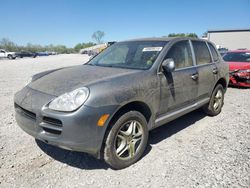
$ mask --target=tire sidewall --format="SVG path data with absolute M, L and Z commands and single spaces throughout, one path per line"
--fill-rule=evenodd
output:
M 145 118 L 140 112 L 135 111 L 131 111 L 122 115 L 114 124 L 110 130 L 106 140 L 104 152 L 105 152 L 104 157 L 106 162 L 111 165 L 114 169 L 120 169 L 129 166 L 139 160 L 140 158 L 143 154 L 147 145 L 148 137 L 148 135 L 147 122 Z M 139 150 L 133 158 L 127 160 L 123 160 L 119 159 L 116 155 L 115 143 L 117 134 L 120 129 L 126 122 L 131 121 L 131 120 L 135 120 L 139 122 L 142 126 L 143 132 L 143 136 Z
M 224 89 L 222 85 L 220 84 L 218 84 L 215 88 L 212 94 L 209 105 L 209 111 L 210 111 L 212 115 L 218 115 L 221 111 L 224 104 Z M 222 92 L 222 103 L 218 110 L 215 110 L 214 107 L 214 103 L 215 95 L 217 94 L 218 90 L 221 90 Z

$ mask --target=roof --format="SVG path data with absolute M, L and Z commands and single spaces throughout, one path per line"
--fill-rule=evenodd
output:
M 186 37 L 152 37 L 150 38 L 142 38 L 127 40 L 121 42 L 125 42 L 138 41 L 170 41 L 175 40 L 190 39 L 195 40 L 208 41 L 203 39 L 198 38 Z
M 208 30 L 208 33 L 213 33 L 228 32 L 250 32 L 250 28 L 248 29 L 235 29 L 221 30 Z
M 233 53 L 239 52 L 243 52 L 250 53 L 250 50 L 231 50 L 227 52 L 235 52 Z

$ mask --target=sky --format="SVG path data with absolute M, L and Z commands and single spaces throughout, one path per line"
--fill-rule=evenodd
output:
M 0 0 L 0 15 L 1 19 L 0 26 L 0 38 L 7 38 L 20 45 L 24 45 L 28 43 L 45 45 L 52 44 L 63 44 L 69 47 L 74 47 L 77 43 L 93 41 L 91 37 L 95 31 L 100 30 L 105 32 L 104 41 L 118 41 L 136 38 L 151 37 L 159 37 L 168 35 L 170 33 L 196 33 L 199 37 L 206 31 L 212 29 L 250 29 L 250 0 L 152 0 L 92 0 Z

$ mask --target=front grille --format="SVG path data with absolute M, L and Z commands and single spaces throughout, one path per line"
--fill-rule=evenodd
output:
M 62 122 L 60 120 L 48 117 L 43 117 L 43 122 L 53 125 L 58 127 L 62 127 Z
M 250 79 L 240 77 L 236 77 L 236 80 L 239 82 L 243 82 L 250 83 Z
M 40 125 L 44 131 L 51 134 L 60 135 L 62 132 L 62 126 L 63 126 L 61 121 L 57 119 L 49 117 L 43 117 L 42 122 L 41 121 Z
M 36 118 L 36 114 L 23 108 L 17 104 L 15 102 L 14 106 L 16 110 L 17 110 L 22 114 L 27 117 L 35 120 Z
M 56 130 L 44 127 L 43 126 L 43 130 L 46 132 L 53 134 L 60 135 L 61 133 L 61 131 Z

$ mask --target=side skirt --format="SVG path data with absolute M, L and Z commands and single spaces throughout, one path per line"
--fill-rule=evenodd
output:
M 210 99 L 208 98 L 207 98 L 196 102 L 195 103 L 180 109 L 167 113 L 158 117 L 155 121 L 155 125 L 152 127 L 154 128 L 158 127 L 167 123 L 177 118 L 186 114 L 199 108 L 208 103 Z

